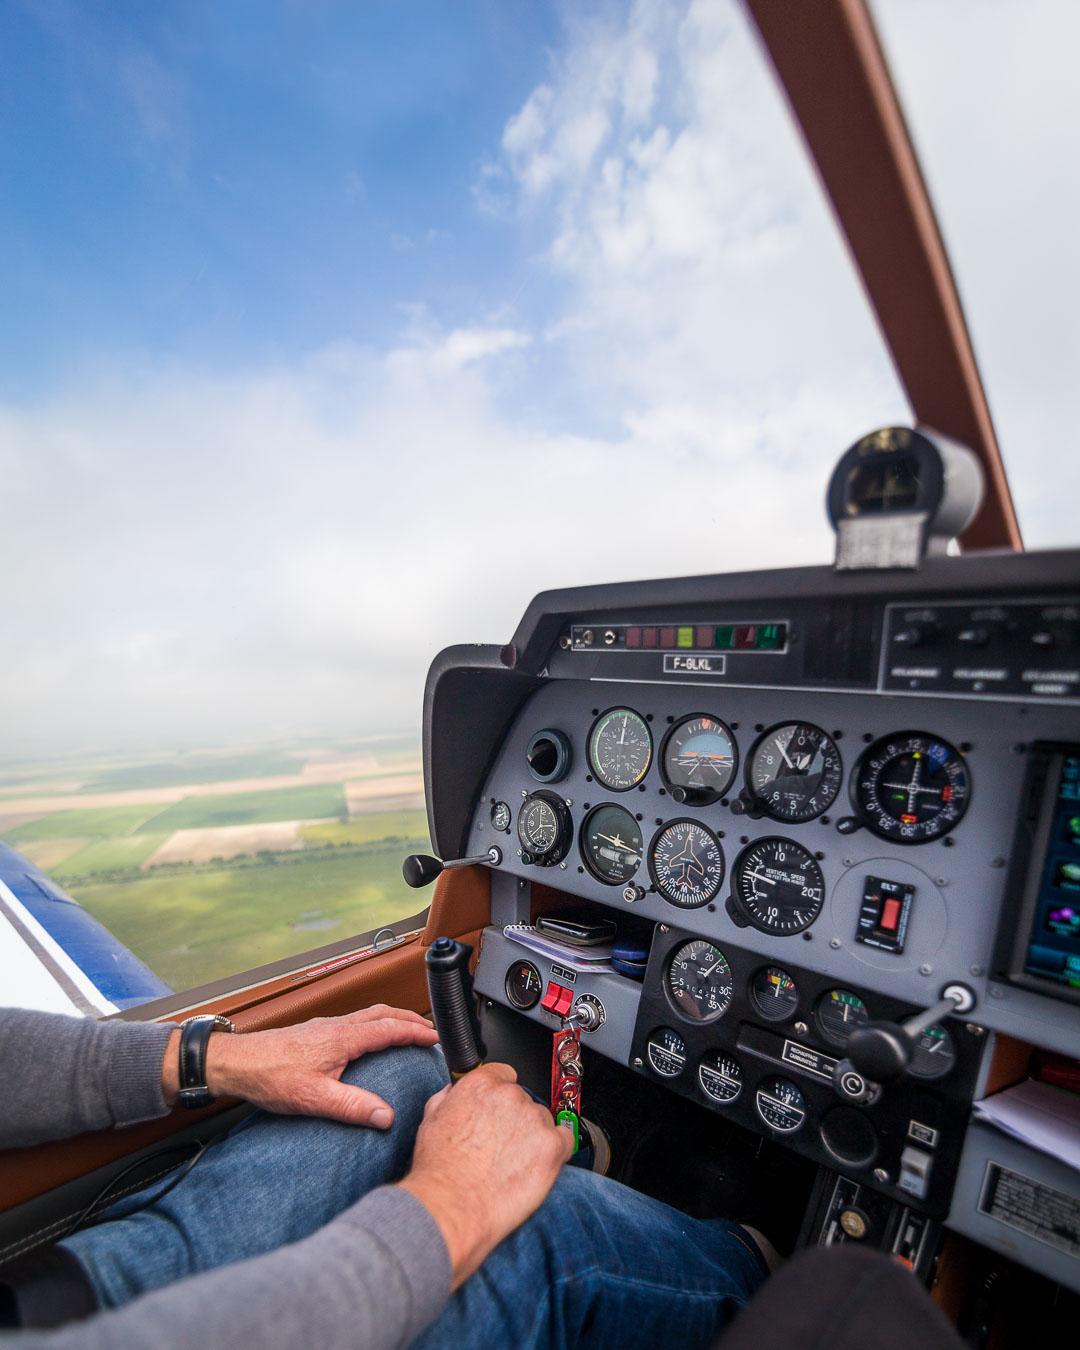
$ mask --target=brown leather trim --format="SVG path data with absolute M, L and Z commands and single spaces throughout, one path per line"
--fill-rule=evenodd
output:
M 917 421 L 967 444 L 981 460 L 988 488 L 981 509 L 960 540 L 965 548 L 1022 547 L 1021 536 L 997 439 L 958 292 L 928 192 L 879 41 L 865 0 L 746 0 L 779 77 L 848 244 Z
M 485 867 L 446 871 L 438 879 L 423 933 L 401 946 L 371 955 L 358 963 L 290 989 L 279 979 L 231 998 L 216 999 L 196 1010 L 228 1013 L 242 1032 L 292 1024 L 317 1016 L 335 1016 L 381 1002 L 428 1012 L 424 953 L 435 937 L 446 934 L 477 945 L 490 916 L 490 877 Z M 0 1152 L 0 1211 L 4 1211 L 111 1162 L 159 1142 L 195 1120 L 226 1109 L 231 1103 L 223 1101 L 198 1114 L 178 1109 L 163 1118 L 121 1130 L 109 1130 L 30 1148 Z

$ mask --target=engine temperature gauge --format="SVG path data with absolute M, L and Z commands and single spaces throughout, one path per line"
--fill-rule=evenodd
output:
M 793 1133 L 800 1129 L 805 1120 L 807 1107 L 805 1098 L 799 1088 L 787 1079 L 777 1076 L 764 1079 L 756 1090 L 755 1103 L 759 1116 L 776 1133 Z
M 866 1005 L 861 997 L 845 989 L 833 988 L 823 995 L 818 1005 L 817 1016 L 820 1027 L 827 1038 L 838 1044 L 844 1043 L 852 1033 L 869 1022 L 869 1013 Z
M 768 966 L 759 970 L 754 976 L 751 987 L 752 999 L 759 1013 L 769 1021 L 779 1022 L 787 1020 L 794 1014 L 798 1003 L 798 994 L 795 980 L 784 970 L 775 966 Z

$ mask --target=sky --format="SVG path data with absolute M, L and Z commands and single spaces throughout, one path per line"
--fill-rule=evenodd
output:
M 13 0 L 0 14 L 0 578 L 0 758 L 416 728 L 427 666 L 440 647 L 459 641 L 506 642 L 533 594 L 549 586 L 828 561 L 831 546 L 822 500 L 832 462 L 865 430 L 911 416 L 855 276 L 775 83 L 737 0 L 644 0 L 604 3 L 281 0 L 92 6 L 55 0 Z M 982 65 L 942 79 L 973 27 L 976 0 L 945 7 L 886 0 L 880 16 L 901 83 L 919 103 L 929 180 L 947 196 L 944 224 L 980 303 L 967 305 L 1005 450 L 1019 444 L 1017 494 L 1029 543 L 1076 542 L 1070 511 L 1042 481 L 1076 419 L 1076 308 L 1060 283 L 1074 185 L 1064 131 L 1044 115 L 1076 113 L 1061 47 L 1023 46 L 1027 13 L 1075 29 L 1075 7 L 979 5 L 1002 99 L 987 99 Z M 1037 249 L 1023 208 L 988 182 L 1002 145 L 971 130 L 985 122 L 1005 143 L 1043 208 Z

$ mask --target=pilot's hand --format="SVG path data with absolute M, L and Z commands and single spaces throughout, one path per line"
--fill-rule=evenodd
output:
M 515 1071 L 509 1065 L 491 1062 L 472 1071 L 430 1099 L 417 1136 L 412 1169 L 400 1184 L 423 1203 L 438 1224 L 450 1252 L 454 1289 L 479 1267 L 489 1253 L 540 1206 L 574 1147 L 570 1130 L 554 1125 L 550 1112 L 517 1086 Z
M 393 1108 L 373 1092 L 339 1081 L 345 1068 L 353 1059 L 394 1046 L 412 1045 L 431 1046 L 437 1043 L 437 1034 L 429 1022 L 415 1012 L 380 1004 L 345 1016 L 313 1019 L 295 1026 L 236 1034 L 217 1032 L 210 1036 L 207 1048 L 207 1085 L 213 1096 L 239 1098 L 275 1113 L 319 1116 L 351 1124 L 387 1129 L 393 1124 Z M 170 1040 L 163 1064 L 163 1089 L 167 1102 L 175 1101 L 178 1088 L 178 1031 Z

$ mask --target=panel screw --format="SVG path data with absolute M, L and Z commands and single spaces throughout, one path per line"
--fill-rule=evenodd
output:
M 632 1061 L 632 1066 L 636 1068 L 641 1068 L 643 1065 L 643 1060 L 639 1057 L 634 1057 Z
M 885 1168 L 879 1168 L 874 1169 L 873 1174 L 876 1180 L 881 1183 L 889 1183 L 889 1175 Z
M 947 886 L 948 882 L 946 878 L 940 877 L 935 877 L 935 884 L 940 887 Z
M 989 991 L 991 998 L 998 999 L 1004 998 L 1003 991 L 996 987 L 991 987 Z
M 985 1029 L 980 1025 L 968 1023 L 966 1026 L 968 1033 L 979 1038 L 985 1034 Z
M 845 867 L 850 867 L 852 864 L 852 860 L 849 858 L 845 858 L 842 860 Z
M 830 948 L 837 951 L 842 946 L 840 939 L 834 936 L 830 941 Z
M 970 974 L 977 977 L 983 975 L 983 967 L 978 964 L 970 966 Z
M 564 800 L 567 807 L 573 807 L 573 800 L 569 798 L 565 798 Z
M 669 926 L 665 924 L 660 924 L 659 926 L 661 933 L 666 933 L 670 931 Z
M 932 967 L 930 963 L 923 963 L 919 968 L 919 973 L 924 976 L 929 976 L 932 972 Z
M 794 1023 L 794 1029 L 797 1034 L 802 1035 L 807 1035 L 809 1031 L 808 1023 L 801 1021 Z
M 490 1010 L 495 1006 L 492 1000 L 488 999 L 485 1003 L 486 1008 Z
M 1006 859 L 1002 856 L 995 856 L 990 863 L 990 867 L 997 869 L 1004 868 L 1006 864 Z

